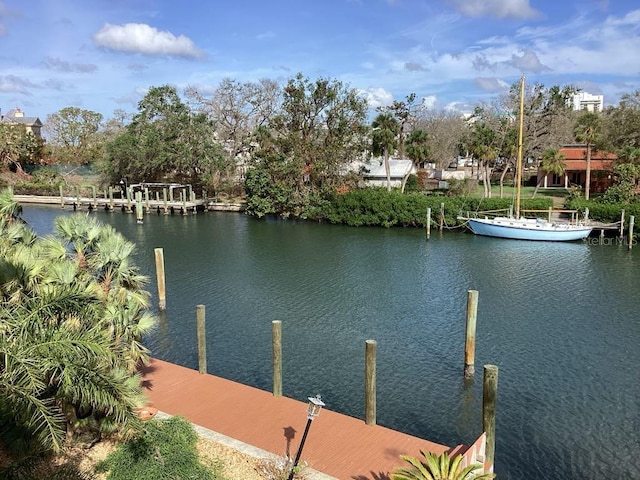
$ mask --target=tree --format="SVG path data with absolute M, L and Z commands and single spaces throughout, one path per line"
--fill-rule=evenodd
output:
M 461 154 L 461 147 L 469 128 L 464 118 L 460 115 L 450 111 L 441 110 L 437 111 L 424 109 L 417 113 L 417 117 L 415 121 L 415 128 L 421 130 L 428 132 L 429 158 L 440 168 L 444 168 L 452 162 L 456 160 L 458 155 Z
M 229 79 L 223 79 L 210 98 L 206 98 L 196 87 L 189 87 L 185 90 L 185 94 L 193 103 L 196 110 L 206 114 L 211 121 L 215 130 L 216 139 L 221 143 L 223 155 L 229 168 L 210 180 L 216 190 L 221 185 L 227 184 L 232 188 L 238 177 L 237 167 L 244 169 L 249 160 L 253 146 L 253 135 L 256 129 L 266 125 L 278 113 L 281 97 L 281 88 L 275 81 L 263 79 L 256 83 L 249 82 L 242 83 Z
M 81 215 L 75 216 L 69 221 L 58 221 L 55 229 L 67 239 L 53 237 L 39 238 L 24 222 L 14 220 L 19 210 L 10 193 L 4 192 L 0 197 L 0 356 L 0 418 L 5 427 L 2 439 L 16 447 L 27 442 L 29 449 L 61 449 L 65 438 L 82 431 L 101 432 L 117 428 L 126 430 L 140 426 L 132 409 L 142 404 L 139 378 L 134 366 L 149 359 L 148 352 L 140 343 L 142 335 L 156 322 L 144 309 L 149 294 L 142 289 L 144 282 L 131 262 L 132 246 L 111 229 Z M 32 436 L 36 445 L 28 443 Z
M 405 138 L 408 127 L 414 123 L 418 107 L 415 102 L 416 98 L 416 93 L 411 93 L 406 97 L 405 101 L 393 101 L 391 105 L 377 108 L 378 112 L 391 114 L 396 120 L 398 124 L 398 155 L 400 159 L 404 159 L 405 155 Z
M 389 157 L 394 152 L 398 144 L 399 129 L 400 125 L 391 113 L 381 113 L 372 121 L 372 153 L 377 156 L 382 155 L 387 179 L 387 191 L 391 190 L 390 170 Z
M 13 168 L 17 171 L 22 171 L 22 164 L 28 163 L 31 164 L 37 163 L 42 159 L 44 148 L 44 143 L 41 138 L 26 131 L 23 125 L 19 124 L 15 125 L 3 122 L 0 125 L 0 166 L 8 168 Z
M 603 129 L 606 134 L 602 136 L 607 140 L 604 146 L 608 151 L 616 151 L 627 147 L 636 148 L 640 148 L 640 89 L 630 93 L 626 93 L 622 96 L 618 106 L 612 107 L 608 107 L 603 114 Z
M 44 127 L 48 135 L 48 142 L 53 148 L 54 154 L 59 163 L 78 165 L 88 164 L 98 157 L 100 149 L 97 133 L 100 127 L 103 118 L 102 114 L 88 110 L 81 109 L 77 107 L 65 107 L 56 113 L 48 115 Z
M 494 473 L 477 473 L 477 471 L 482 469 L 482 465 L 470 465 L 464 468 L 461 467 L 462 455 L 457 455 L 452 458 L 446 452 L 439 456 L 431 452 L 420 451 L 424 458 L 424 460 L 406 455 L 400 456 L 403 460 L 409 463 L 412 467 L 399 467 L 391 475 L 392 480 L 490 480 L 496 477 Z
M 586 147 L 586 169 L 585 192 L 585 199 L 589 200 L 590 194 L 591 170 L 591 161 L 592 149 L 597 143 L 601 141 L 601 133 L 602 127 L 601 118 L 597 113 L 591 112 L 585 112 L 577 119 L 574 130 L 574 134 L 576 141 L 583 143 Z
M 352 180 L 346 173 L 350 164 L 361 155 L 364 149 L 366 102 L 357 92 L 340 82 L 322 78 L 312 81 L 299 74 L 287 82 L 283 90 L 280 113 L 254 132 L 253 141 L 256 147 L 252 153 L 251 166 L 248 170 L 245 185 L 249 202 L 247 210 L 251 214 L 279 213 L 286 216 L 304 216 L 309 210 L 321 205 L 341 187 Z
M 571 85 L 562 86 L 556 85 L 548 88 L 539 83 L 535 83 L 525 90 L 524 107 L 523 158 L 531 158 L 539 160 L 546 149 L 555 147 L 573 141 L 573 127 L 576 114 L 573 110 L 570 100 L 579 89 Z M 499 111 L 508 112 L 514 120 L 519 116 L 520 94 L 520 81 L 512 85 L 507 96 L 501 98 L 498 108 Z
M 430 153 L 429 144 L 429 136 L 424 130 L 414 130 L 410 135 L 407 141 L 406 151 L 408 156 L 416 167 L 421 163 L 426 161 L 428 158 Z M 401 191 L 404 193 L 405 184 L 410 174 L 410 171 L 403 177 Z
M 538 168 L 538 176 L 536 186 L 533 193 L 532 198 L 535 198 L 539 188 L 543 181 L 543 177 L 539 174 L 544 171 L 545 175 L 550 174 L 561 175 L 566 171 L 565 155 L 555 148 L 544 150 L 541 162 Z
M 210 185 L 213 177 L 227 167 L 219 146 L 215 140 L 213 126 L 205 113 L 194 113 L 183 103 L 174 87 L 167 85 L 159 87 L 152 87 L 138 105 L 138 112 L 125 127 L 123 132 L 106 145 L 106 158 L 101 168 L 111 182 L 117 182 L 123 177 L 139 181 L 154 182 L 174 181 L 184 183 L 191 183 L 198 187 Z
M 491 198 L 491 191 L 490 180 L 492 167 L 496 160 L 501 149 L 502 141 L 498 132 L 491 127 L 488 122 L 480 120 L 474 123 L 471 130 L 468 142 L 468 147 L 473 156 L 479 159 L 479 165 L 483 180 L 484 194 L 485 198 Z

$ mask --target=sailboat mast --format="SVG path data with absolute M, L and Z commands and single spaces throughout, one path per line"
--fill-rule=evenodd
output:
M 520 87 L 520 98 L 519 119 L 518 144 L 516 174 L 516 183 L 515 218 L 520 218 L 520 202 L 521 192 L 522 170 L 523 137 L 524 115 L 524 92 L 525 78 L 523 74 L 521 78 Z

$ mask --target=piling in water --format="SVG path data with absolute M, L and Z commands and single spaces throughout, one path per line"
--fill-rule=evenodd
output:
M 484 365 L 483 388 L 483 409 L 482 413 L 483 429 L 486 435 L 485 471 L 493 472 L 495 449 L 495 420 L 498 378 L 498 367 L 494 365 Z
M 463 373 L 465 378 L 470 378 L 474 376 L 475 370 L 474 364 L 475 362 L 475 349 L 476 329 L 477 317 L 478 295 L 478 291 L 469 289 L 467 299 L 466 322 L 465 349 L 464 369 Z
M 628 249 L 631 250 L 633 245 L 634 232 L 633 234 L 635 217 L 634 215 L 630 215 L 629 220 L 629 232 L 628 245 Z
M 366 340 L 365 345 L 365 423 L 368 425 L 376 425 L 376 346 L 377 344 L 375 340 Z
M 206 322 L 205 305 L 197 305 L 196 308 L 197 340 L 198 348 L 198 370 L 200 374 L 207 374 L 206 345 Z
M 282 321 L 272 321 L 272 348 L 273 370 L 273 396 L 278 397 L 282 396 Z
M 159 310 L 165 310 L 166 308 L 165 274 L 164 264 L 163 249 L 161 248 L 154 248 L 156 270 L 157 282 L 159 305 Z

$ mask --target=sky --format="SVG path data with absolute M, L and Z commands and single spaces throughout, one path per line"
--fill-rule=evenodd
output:
M 528 84 L 536 82 L 547 86 L 572 84 L 591 94 L 604 94 L 605 105 L 617 105 L 621 95 L 640 89 L 640 0 L 146 0 L 0 0 L 0 108 L 3 113 L 15 108 L 44 121 L 48 115 L 69 106 L 95 111 L 110 119 L 116 109 L 132 114 L 149 88 L 169 84 L 178 88 L 195 87 L 207 97 L 226 77 L 244 83 L 266 78 L 283 83 L 300 73 L 312 80 L 323 78 L 339 80 L 368 98 L 371 108 L 403 100 L 412 92 L 430 108 L 468 112 L 481 102 L 491 100 L 525 75 Z

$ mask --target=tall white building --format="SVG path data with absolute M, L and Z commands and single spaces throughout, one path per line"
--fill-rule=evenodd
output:
M 593 95 L 589 93 L 585 92 L 580 92 L 573 95 L 572 100 L 574 110 L 586 110 L 592 112 L 600 112 L 603 110 L 604 100 L 604 95 Z

